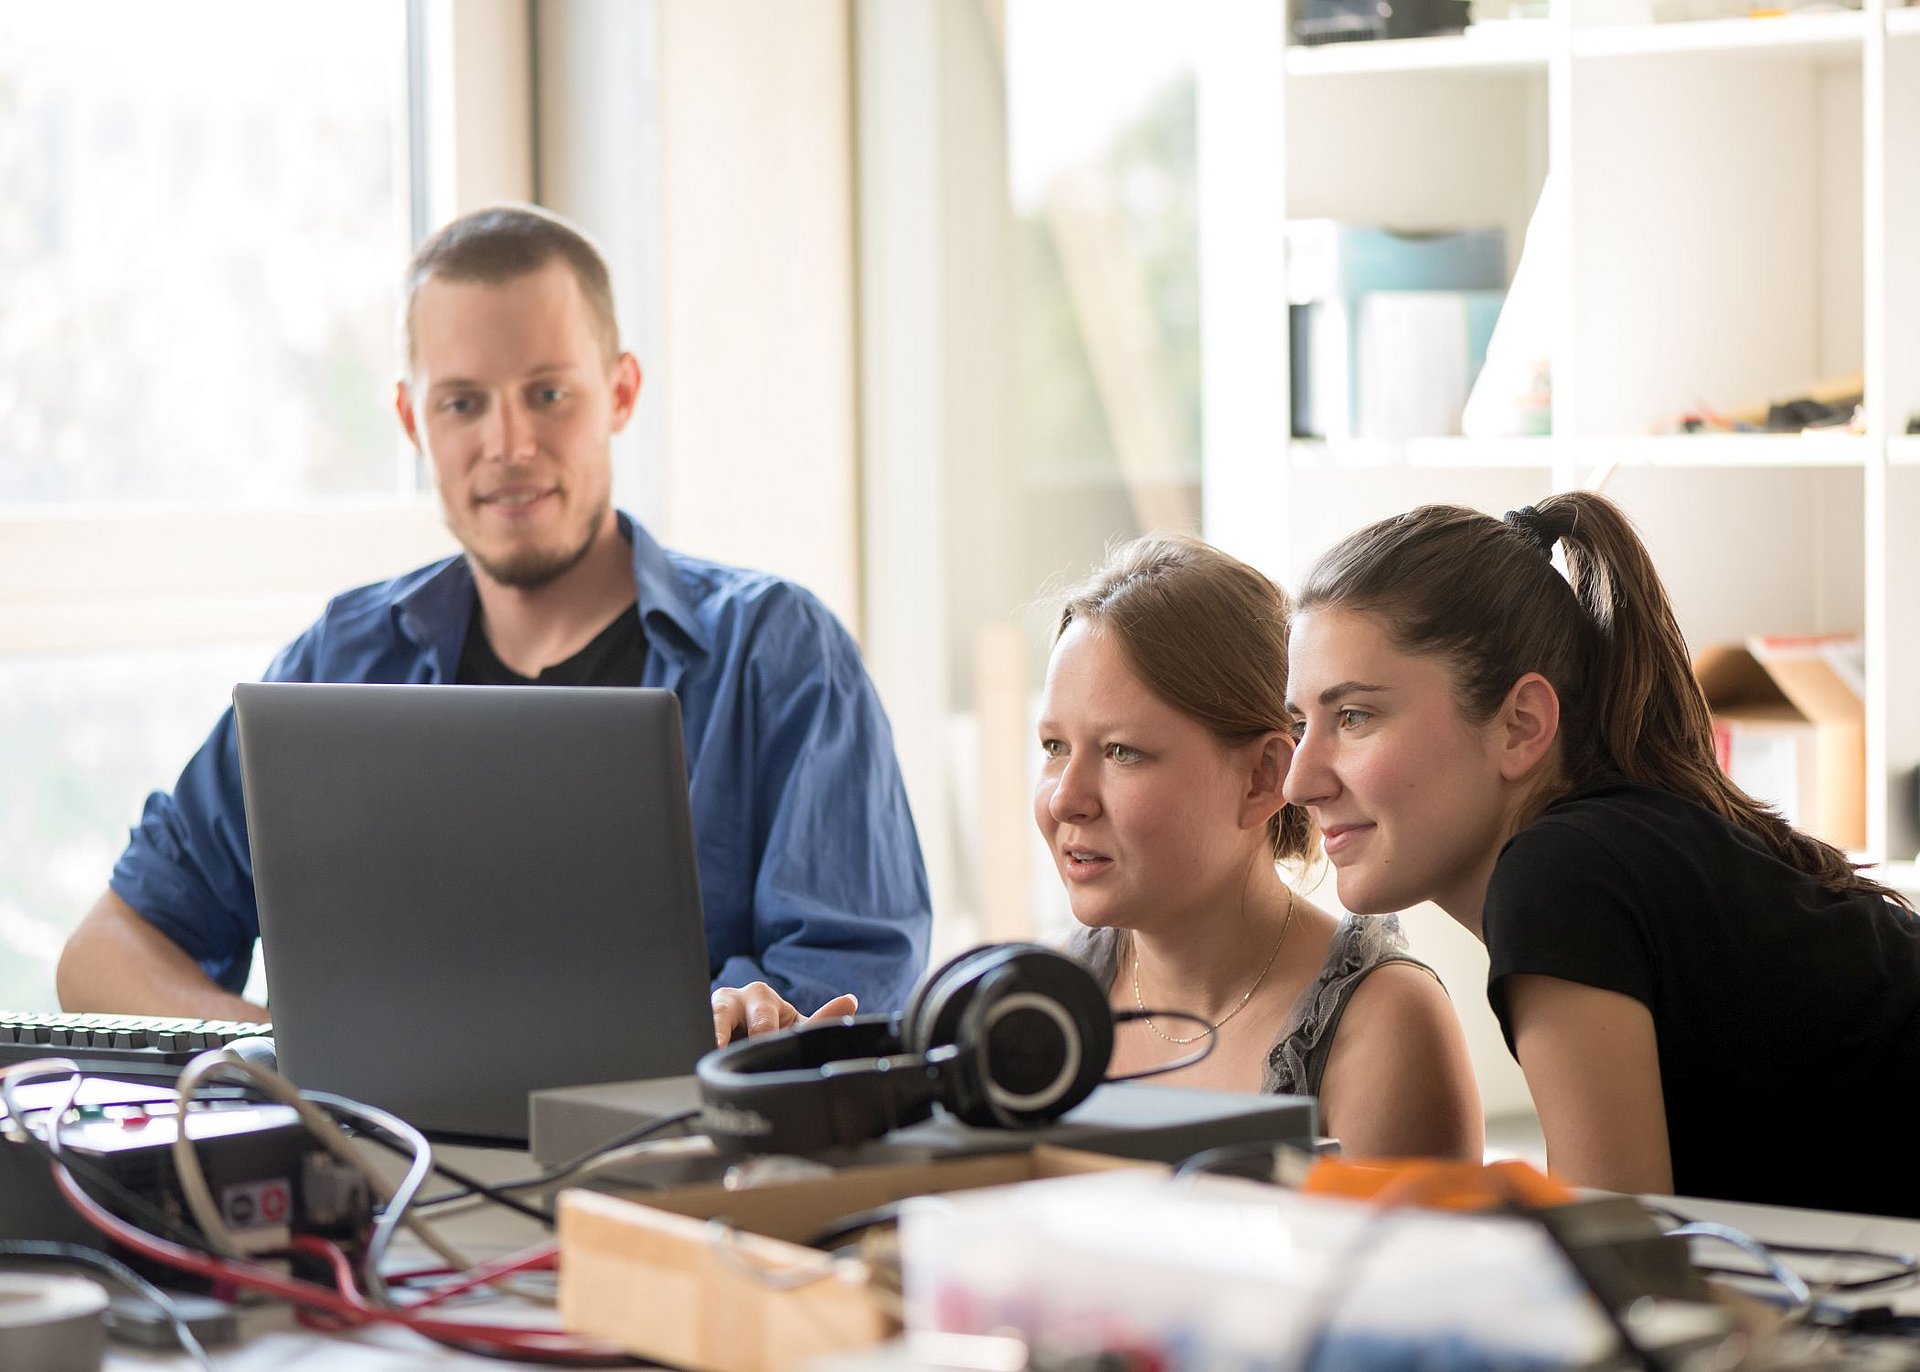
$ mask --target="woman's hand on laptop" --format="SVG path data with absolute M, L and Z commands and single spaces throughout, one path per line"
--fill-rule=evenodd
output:
M 825 1021 L 853 1014 L 857 1011 L 857 998 L 849 993 L 831 999 L 810 1016 L 804 1016 L 765 982 L 754 982 L 743 988 L 719 988 L 712 993 L 711 1000 L 717 1045 L 724 1046 L 738 1037 L 760 1035 L 791 1027 L 804 1021 Z

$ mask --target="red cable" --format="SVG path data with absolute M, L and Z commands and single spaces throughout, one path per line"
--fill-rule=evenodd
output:
M 413 1310 L 433 1305 L 474 1288 L 490 1284 L 521 1272 L 550 1270 L 557 1266 L 557 1244 L 548 1242 L 534 1248 L 478 1265 L 454 1282 L 434 1289 L 428 1294 L 408 1305 L 406 1309 Z
M 443 1336 L 454 1342 L 496 1344 L 502 1336 L 517 1351 L 549 1351 L 589 1355 L 589 1348 L 561 1332 L 489 1324 L 477 1325 L 447 1325 L 444 1321 L 401 1318 L 401 1322 L 418 1330 L 448 1328 L 478 1331 L 478 1338 L 472 1332 Z M 329 1240 L 304 1235 L 293 1238 L 292 1246 L 297 1250 L 322 1258 L 330 1267 L 341 1294 L 357 1312 L 371 1318 L 397 1318 L 394 1312 L 375 1305 L 361 1291 L 350 1261 L 338 1245 Z
M 186 1272 L 263 1291 L 354 1325 L 373 1323 L 397 1324 L 428 1337 L 484 1344 L 504 1351 L 605 1359 L 613 1350 L 591 1345 L 558 1330 L 520 1329 L 501 1325 L 464 1323 L 416 1316 L 375 1306 L 360 1295 L 345 1256 L 336 1245 L 303 1236 L 294 1243 L 308 1251 L 321 1244 L 336 1276 L 345 1278 L 341 1292 L 249 1263 L 207 1256 L 140 1230 L 104 1208 L 75 1182 L 69 1170 L 56 1163 L 52 1169 L 56 1184 L 83 1219 L 106 1236 L 145 1257 Z

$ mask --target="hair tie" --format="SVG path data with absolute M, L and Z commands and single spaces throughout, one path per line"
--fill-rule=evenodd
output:
M 1522 535 L 1541 556 L 1550 560 L 1552 556 L 1552 550 L 1558 536 L 1547 527 L 1546 518 L 1535 506 L 1529 505 L 1507 513 L 1503 519 L 1504 523 Z

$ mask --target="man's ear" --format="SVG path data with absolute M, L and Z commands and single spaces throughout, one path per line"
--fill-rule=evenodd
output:
M 1295 740 L 1287 733 L 1274 731 L 1247 745 L 1248 784 L 1243 803 L 1243 823 L 1248 827 L 1264 827 L 1269 819 L 1286 805 L 1283 790 L 1295 747 Z
M 396 383 L 395 403 L 396 413 L 404 433 L 417 452 L 423 450 L 417 428 L 417 421 L 407 382 L 403 379 Z
M 622 431 L 630 419 L 642 389 L 643 375 L 636 358 L 630 353 L 622 353 L 615 361 L 611 385 L 613 404 L 612 426 L 614 434 Z
M 1520 678 L 1509 691 L 1496 717 L 1494 745 L 1498 751 L 1500 771 L 1505 780 L 1518 781 L 1528 777 L 1552 751 L 1558 736 L 1560 720 L 1560 702 L 1552 685 L 1540 673 L 1528 673 Z

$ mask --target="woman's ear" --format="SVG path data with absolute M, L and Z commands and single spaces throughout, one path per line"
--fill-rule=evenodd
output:
M 1560 720 L 1560 705 L 1557 694 L 1546 678 L 1538 673 L 1528 673 L 1520 678 L 1510 690 L 1496 718 L 1495 742 L 1501 774 L 1508 781 L 1519 781 L 1531 775 L 1544 759 L 1550 756 L 1557 740 Z
M 1245 746 L 1249 751 L 1248 786 L 1243 805 L 1243 823 L 1248 827 L 1264 827 L 1268 820 L 1286 805 L 1283 790 L 1295 747 L 1295 740 L 1287 733 L 1274 731 Z

